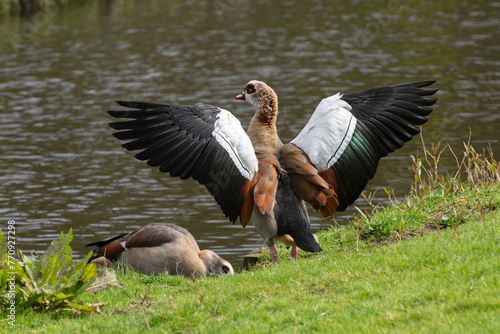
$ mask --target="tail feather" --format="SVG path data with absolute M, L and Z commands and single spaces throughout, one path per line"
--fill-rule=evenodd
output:
M 98 258 L 103 256 L 107 258 L 112 260 L 116 258 L 124 249 L 120 243 L 120 239 L 129 233 L 124 233 L 119 235 L 111 237 L 102 241 L 99 241 L 88 244 L 84 247 L 95 246 L 97 247 L 93 250 L 93 255 L 89 258 L 89 263 Z
M 309 217 L 304 203 L 294 192 L 291 187 L 289 176 L 285 174 L 280 178 L 276 195 L 276 203 L 274 209 L 274 214 L 278 227 L 278 236 L 282 236 L 286 234 L 290 235 L 299 248 L 308 252 L 317 252 L 322 251 L 322 249 L 316 240 L 314 235 L 311 230 L 310 226 Z

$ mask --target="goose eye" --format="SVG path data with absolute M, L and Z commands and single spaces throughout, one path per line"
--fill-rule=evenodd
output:
M 248 85 L 246 91 L 248 94 L 251 94 L 255 92 L 255 89 L 253 85 Z
M 223 272 L 227 274 L 229 271 L 229 267 L 224 265 L 222 268 L 222 270 L 225 271 Z

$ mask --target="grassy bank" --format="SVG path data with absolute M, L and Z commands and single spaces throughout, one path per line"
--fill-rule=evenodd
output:
M 411 195 L 401 201 L 394 200 L 388 207 L 360 213 L 349 227 L 334 227 L 317 235 L 325 252 L 314 255 L 300 253 L 297 261 L 286 258 L 287 250 L 283 247 L 279 248 L 280 263 L 275 268 L 266 258 L 252 270 L 227 278 L 203 278 L 194 280 L 167 276 L 149 277 L 122 269 L 116 271 L 123 288 L 113 287 L 95 294 L 85 293 L 79 299 L 86 303 L 107 303 L 100 307 L 101 313 L 92 315 L 63 312 L 40 313 L 18 310 L 15 327 L 11 328 L 5 320 L 0 323 L 1 332 L 77 332 L 137 333 L 150 330 L 156 332 L 258 333 L 280 331 L 289 333 L 300 332 L 424 332 L 491 333 L 500 331 L 500 223 L 500 187 L 498 166 L 490 154 L 478 154 L 468 145 L 464 157 L 457 157 L 458 172 L 448 175 L 441 174 L 438 167 L 440 155 L 448 149 L 429 148 L 421 159 L 415 158 L 415 181 Z

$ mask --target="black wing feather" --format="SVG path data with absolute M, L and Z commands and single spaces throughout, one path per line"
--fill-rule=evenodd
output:
M 417 126 L 425 123 L 432 109 L 428 107 L 434 104 L 438 99 L 429 97 L 435 93 L 438 89 L 421 89 L 434 83 L 436 81 L 422 81 L 424 82 L 409 83 L 385 87 L 374 88 L 361 92 L 356 92 L 344 94 L 341 99 L 347 102 L 352 108 L 351 112 L 357 119 L 356 129 L 350 143 L 338 160 L 331 168 L 337 179 L 338 186 L 337 193 L 339 200 L 337 211 L 343 211 L 356 200 L 365 187 L 368 181 L 373 178 L 380 159 L 402 146 L 421 131 Z
M 220 109 L 211 105 L 199 104 L 191 106 L 186 106 L 139 102 L 117 101 L 120 106 L 137 109 L 121 111 L 107 111 L 110 115 L 116 118 L 126 118 L 132 120 L 109 123 L 110 127 L 119 131 L 112 134 L 119 140 L 131 140 L 121 146 L 128 150 L 143 150 L 135 155 L 138 160 L 147 161 L 148 165 L 158 167 L 160 171 L 182 179 L 191 177 L 200 183 L 205 185 L 221 207 L 225 215 L 234 223 L 239 216 L 242 203 L 241 192 L 247 179 L 239 171 L 230 156 L 212 135 Z

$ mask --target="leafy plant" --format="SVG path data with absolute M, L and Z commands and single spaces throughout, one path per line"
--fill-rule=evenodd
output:
M 465 222 L 465 219 L 462 218 L 463 212 L 461 215 L 457 215 L 452 213 L 453 214 L 447 215 L 442 217 L 439 223 L 439 227 L 441 228 L 445 228 L 454 227 L 459 225 Z
M 38 311 L 68 309 L 90 312 L 94 311 L 95 306 L 72 302 L 75 298 L 85 291 L 95 279 L 96 269 L 94 264 L 86 264 L 92 253 L 89 253 L 84 259 L 74 262 L 71 257 L 72 251 L 69 244 L 72 239 L 71 229 L 65 236 L 62 232 L 57 239 L 53 241 L 45 253 L 38 259 L 33 256 L 25 256 L 20 250 L 16 250 L 17 261 L 13 261 L 12 256 L 8 254 L 4 233 L 0 237 L 0 249 L 2 257 L 0 261 L 0 281 L 2 293 L 0 297 L 0 305 L 6 305 L 11 303 L 13 296 L 15 300 L 15 306 L 21 308 L 32 308 Z M 15 275 L 15 284 L 12 283 Z M 6 291 L 11 293 L 3 293 Z

